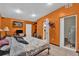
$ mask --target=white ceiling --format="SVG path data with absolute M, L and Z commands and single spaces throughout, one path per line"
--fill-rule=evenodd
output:
M 4 3 L 6 4 L 0 3 L 0 15 L 4 17 L 8 17 L 13 18 L 26 20 L 33 21 L 35 21 L 41 17 L 44 16 L 57 9 L 60 8 L 60 7 L 66 5 L 63 3 L 57 3 L 55 4 L 51 3 L 53 4 L 41 3 Z M 14 11 L 18 9 L 21 10 L 21 13 L 17 13 Z M 36 14 L 36 17 L 32 17 L 32 14 Z M 20 12 L 20 11 L 19 10 L 19 12 Z

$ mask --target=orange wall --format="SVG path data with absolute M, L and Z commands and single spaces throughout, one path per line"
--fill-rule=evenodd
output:
M 60 38 L 59 40 L 60 36 L 60 17 L 73 15 L 77 15 L 77 50 L 79 50 L 79 35 L 78 37 L 79 33 L 79 24 L 78 26 L 79 22 L 79 4 L 73 4 L 72 7 L 68 8 L 62 7 L 47 15 L 37 20 L 37 32 L 42 38 L 43 34 L 43 23 L 46 18 L 48 18 L 51 23 L 54 22 L 55 24 L 55 29 L 51 28 L 50 29 L 50 43 L 52 43 L 58 45 L 60 44 Z
M 12 18 L 2 18 L 0 19 L 1 23 L 0 21 L 1 27 L 0 28 L 2 28 L 2 29 L 7 26 L 7 28 L 8 26 L 10 30 L 9 33 L 11 35 L 12 35 L 16 32 L 15 31 L 20 29 L 23 30 L 24 34 L 26 29 L 26 24 L 32 24 L 33 22 L 21 20 L 17 20 Z M 12 25 L 13 21 L 23 22 L 23 27 L 21 28 L 14 28 Z
M 0 19 L 0 29 L 1 27 L 1 17 Z

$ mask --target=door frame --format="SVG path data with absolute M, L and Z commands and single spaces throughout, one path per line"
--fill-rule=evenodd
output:
M 64 47 L 64 38 L 63 40 L 64 37 L 64 18 L 61 18 L 60 20 L 60 47 Z M 62 26 L 63 28 L 61 29 Z
M 76 35 L 75 40 L 75 47 L 74 51 L 78 50 L 77 49 L 77 15 L 72 15 L 68 16 L 65 16 L 60 18 L 60 22 L 62 18 L 72 17 L 75 16 L 76 17 L 75 22 L 76 22 L 75 25 L 75 32 L 76 30 L 75 35 Z M 62 48 L 66 48 L 72 50 L 73 50 L 73 49 L 65 47 Z M 64 19 L 63 18 L 63 20 L 64 20 Z M 61 35 L 60 34 L 60 36 L 61 36 Z M 61 40 L 61 39 L 60 38 L 60 40 Z M 61 43 L 60 42 L 60 44 L 61 44 Z
M 32 24 L 26 24 L 26 38 L 27 36 L 27 29 L 27 25 L 30 25 L 31 26 L 30 31 L 31 29 L 31 35 L 28 36 L 28 37 L 32 37 Z

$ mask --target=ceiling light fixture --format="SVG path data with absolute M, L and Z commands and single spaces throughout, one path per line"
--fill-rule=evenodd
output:
M 32 14 L 32 17 L 36 17 L 36 14 Z
M 50 6 L 54 3 L 47 3 L 47 6 Z
M 19 14 L 23 13 L 22 12 L 20 9 L 16 9 L 15 12 Z

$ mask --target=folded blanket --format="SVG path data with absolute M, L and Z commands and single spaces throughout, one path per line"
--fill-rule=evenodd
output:
M 30 44 L 28 42 L 23 39 L 25 38 L 19 37 L 14 37 L 19 43 L 28 44 Z

